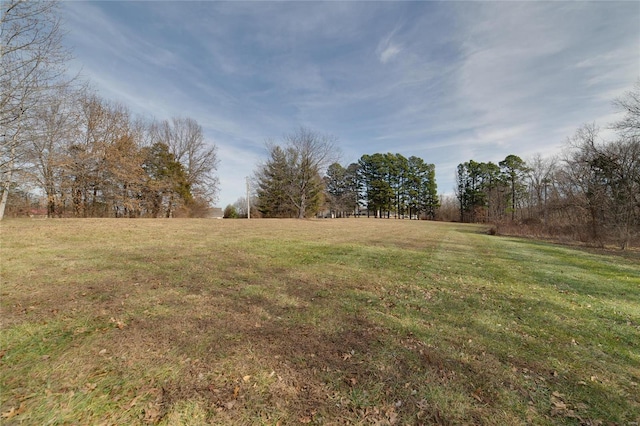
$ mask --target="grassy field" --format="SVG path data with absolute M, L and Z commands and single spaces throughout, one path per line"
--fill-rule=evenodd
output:
M 533 241 L 485 235 L 482 228 L 470 225 L 390 220 L 94 220 L 6 220 L 1 225 L 0 408 L 2 424 L 267 424 L 534 424 L 637 425 L 640 421 L 640 256 L 599 253 Z

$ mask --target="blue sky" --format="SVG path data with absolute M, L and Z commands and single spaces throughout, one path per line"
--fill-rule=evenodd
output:
M 560 152 L 565 141 L 581 124 L 595 122 L 604 128 L 617 117 L 610 101 L 631 88 L 640 75 L 640 2 L 180 2 L 66 2 L 61 6 L 68 42 L 75 56 L 71 69 L 80 70 L 102 97 L 127 105 L 135 113 L 147 118 L 193 117 L 202 125 L 207 139 L 218 147 L 220 188 L 218 205 L 224 207 L 245 194 L 245 180 L 266 157 L 265 141 L 278 139 L 302 125 L 338 137 L 342 164 L 354 162 L 363 154 L 387 152 L 415 155 L 435 164 L 439 193 L 453 193 L 455 167 L 468 159 L 498 162 L 511 153 L 527 158 L 537 153 L 547 156 Z

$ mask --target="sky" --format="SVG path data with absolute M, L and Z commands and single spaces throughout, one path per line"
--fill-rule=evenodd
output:
M 246 180 L 267 157 L 266 141 L 278 142 L 301 126 L 338 138 L 341 163 L 346 166 L 366 154 L 390 152 L 417 156 L 435 165 L 439 193 L 453 193 L 456 165 L 469 160 L 499 162 L 511 153 L 526 159 L 538 154 L 549 156 L 560 153 L 567 139 L 584 123 L 598 123 L 605 139 L 614 137 L 608 126 L 619 117 L 611 102 L 631 89 L 640 76 L 640 2 L 399 2 L 334 1 L 330 2 L 219 2 L 145 1 L 75 2 L 63 2 L 61 11 L 68 45 L 73 54 L 70 72 L 80 71 L 103 98 L 126 105 L 133 113 L 147 119 L 194 118 L 203 128 L 206 140 L 218 148 L 220 189 L 216 205 L 223 207 L 245 195 Z

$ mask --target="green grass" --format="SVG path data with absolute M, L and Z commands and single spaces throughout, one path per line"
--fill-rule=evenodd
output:
M 403 424 L 632 424 L 640 422 L 640 255 L 588 251 L 529 240 L 488 236 L 478 226 L 411 221 L 352 219 L 307 221 L 287 220 L 90 220 L 4 221 L 1 225 L 0 344 L 0 420 L 7 424 Z

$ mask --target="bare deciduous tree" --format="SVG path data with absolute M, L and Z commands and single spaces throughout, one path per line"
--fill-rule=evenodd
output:
M 330 164 L 336 161 L 338 156 L 336 144 L 337 138 L 333 136 L 319 133 L 303 127 L 283 137 L 284 148 L 271 142 L 267 143 L 270 158 L 257 172 L 259 208 L 267 217 L 281 217 L 294 216 L 298 218 L 304 218 L 315 213 L 321 204 L 324 184 L 321 175 Z
M 640 138 L 640 79 L 635 83 L 634 88 L 618 99 L 614 100 L 614 106 L 619 110 L 625 113 L 625 116 L 619 121 L 614 124 L 614 128 L 620 131 L 624 136 Z
M 546 222 L 547 214 L 547 206 L 549 186 L 552 184 L 554 174 L 556 170 L 556 161 L 555 157 L 545 158 L 538 153 L 527 161 L 529 168 L 528 172 L 530 197 L 529 204 L 530 210 L 530 217 L 535 217 Z
M 184 166 L 193 194 L 210 202 L 216 199 L 219 181 L 215 173 L 218 165 L 217 146 L 206 141 L 202 128 L 198 122 L 191 118 L 174 118 L 170 120 L 164 120 L 151 126 L 151 134 L 154 142 L 161 142 L 166 144 L 176 160 Z
M 60 199 L 62 195 L 61 183 L 62 179 L 64 159 L 65 143 L 76 139 L 78 135 L 80 118 L 79 101 L 79 92 L 75 92 L 66 87 L 55 90 L 54 96 L 50 102 L 39 104 L 36 108 L 37 113 L 32 121 L 34 125 L 30 133 L 26 156 L 29 166 L 26 170 L 27 178 L 38 186 L 44 193 L 47 199 L 47 216 L 54 217 L 60 210 Z
M 88 93 L 80 97 L 77 106 L 80 112 L 74 139 L 69 139 L 65 148 L 63 167 L 65 174 L 64 188 L 70 194 L 75 216 L 109 216 L 114 208 L 117 213 L 115 200 L 122 198 L 122 187 L 130 188 L 129 183 L 138 178 L 134 171 L 141 161 L 139 157 L 137 142 L 133 137 L 130 113 L 125 106 L 108 102 L 93 94 Z M 125 171 L 131 171 L 131 176 L 125 176 Z
M 564 197 L 573 209 L 585 212 L 581 215 L 587 217 L 590 234 L 590 238 L 603 246 L 608 236 L 613 236 L 624 250 L 637 233 L 640 222 L 640 141 L 633 137 L 625 137 L 616 141 L 601 141 L 598 136 L 598 128 L 594 125 L 585 125 L 579 129 L 569 141 L 570 149 L 565 159 L 563 170 Z M 579 214 L 576 219 L 581 219 Z
M 0 176 L 2 176 L 2 198 L 0 202 L 0 219 L 3 217 L 9 190 L 14 172 L 19 168 L 25 154 L 24 135 L 28 130 L 36 105 L 46 102 L 50 99 L 48 91 L 59 84 L 64 84 L 65 65 L 68 55 L 61 41 L 63 34 L 60 27 L 60 20 L 56 14 L 57 5 L 56 1 L 35 1 L 7 0 L 1 2 L 0 29 L 0 108 Z
M 307 209 L 318 202 L 317 197 L 321 196 L 323 184 L 320 175 L 328 165 L 337 160 L 337 138 L 331 135 L 322 134 L 304 127 L 298 129 L 284 138 L 291 161 L 297 171 L 296 177 L 291 183 L 288 194 L 298 213 L 298 218 L 305 218 L 307 214 Z

